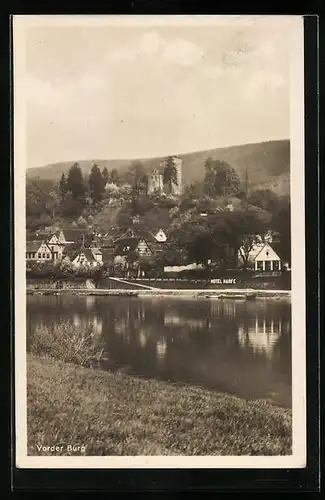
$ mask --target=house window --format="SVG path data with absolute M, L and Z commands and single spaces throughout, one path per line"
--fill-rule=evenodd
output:
M 43 256 L 42 255 L 41 253 L 38 253 L 38 257 L 39 259 Z
M 274 271 L 278 271 L 280 266 L 279 265 L 279 261 L 273 261 L 273 269 Z
M 44 252 L 42 255 L 42 258 L 45 258 L 46 256 L 46 254 Z
M 48 260 L 50 258 L 50 254 L 48 252 L 47 256 Z
M 261 261 L 257 261 L 257 268 L 258 270 L 262 270 L 263 268 L 263 262 Z
M 269 256 L 269 252 L 267 250 L 266 252 L 266 256 Z

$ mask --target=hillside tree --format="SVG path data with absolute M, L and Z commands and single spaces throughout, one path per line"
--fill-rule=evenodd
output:
M 107 167 L 104 167 L 102 171 L 102 175 L 105 185 L 109 182 L 110 178 Z
M 163 174 L 163 180 L 164 184 L 168 186 L 169 192 L 170 190 L 171 193 L 173 184 L 178 185 L 177 170 L 173 159 L 171 156 L 167 157 L 165 166 Z
M 66 177 L 64 173 L 63 172 L 59 183 L 59 193 L 60 191 L 61 200 L 64 200 L 66 195 L 68 191 L 67 181 Z
M 236 194 L 240 188 L 240 179 L 234 168 L 224 161 L 214 160 L 208 158 L 205 163 L 205 175 L 204 184 L 205 192 L 209 197 L 224 196 L 231 196 Z
M 228 212 L 226 216 L 230 230 L 230 236 L 233 248 L 239 252 L 243 263 L 243 268 L 246 269 L 249 267 L 249 260 L 250 254 L 256 244 L 262 243 L 264 234 L 266 230 L 266 223 L 259 215 L 259 214 L 252 210 L 242 211 Z
M 261 208 L 271 213 L 275 213 L 279 206 L 279 197 L 275 192 L 270 189 L 259 189 L 254 191 L 249 195 L 248 200 L 249 203 L 256 206 Z
M 147 190 L 147 176 L 143 164 L 139 161 L 133 161 L 126 175 L 126 181 L 132 186 L 132 191 L 134 195 L 145 194 Z
M 119 177 L 118 172 L 116 168 L 112 169 L 112 170 L 110 174 L 110 182 L 116 184 L 120 183 L 119 182 Z
M 74 163 L 69 170 L 66 183 L 67 187 L 67 191 L 71 193 L 72 198 L 80 201 L 84 201 L 86 191 L 85 186 L 83 175 L 80 167 L 78 163 Z
M 89 191 L 90 196 L 92 201 L 95 206 L 102 201 L 105 190 L 105 182 L 102 174 L 98 166 L 94 164 L 91 170 L 88 181 Z
M 86 188 L 82 172 L 80 167 L 78 163 L 76 163 L 69 169 L 66 181 L 67 193 L 63 205 L 62 210 L 64 216 L 80 216 L 80 215 L 86 204 Z

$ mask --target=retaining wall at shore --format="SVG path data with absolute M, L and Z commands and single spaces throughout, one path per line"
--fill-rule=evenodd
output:
M 32 279 L 27 279 L 27 290 L 62 290 L 60 289 L 68 290 L 70 289 L 77 290 L 75 289 L 86 290 L 96 289 L 95 281 L 91 279 L 77 278 L 73 280 L 63 279 L 41 279 L 36 278 Z
M 173 289 L 147 290 L 143 289 L 139 290 L 119 289 L 87 289 L 69 288 L 56 290 L 52 288 L 44 288 L 42 289 L 27 289 L 27 294 L 54 295 L 74 294 L 79 295 L 106 296 L 146 297 L 177 297 L 200 298 L 223 298 L 244 299 L 267 298 L 291 298 L 291 291 L 283 290 L 264 290 L 242 289 L 225 289 L 211 290 L 203 289 L 199 290 L 187 289 L 177 290 Z

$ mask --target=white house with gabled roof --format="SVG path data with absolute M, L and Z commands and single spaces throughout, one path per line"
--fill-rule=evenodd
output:
M 161 227 L 158 231 L 154 232 L 153 231 L 153 235 L 155 239 L 155 240 L 162 243 L 167 241 L 167 236 L 165 232 Z
M 278 250 L 276 244 L 272 244 L 272 246 L 267 242 L 260 250 L 256 255 L 254 259 L 254 267 L 255 271 L 281 271 L 282 267 L 282 260 L 279 254 L 281 252 L 277 252 L 276 249 Z

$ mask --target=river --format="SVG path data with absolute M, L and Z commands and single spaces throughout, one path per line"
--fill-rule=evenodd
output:
M 79 329 L 89 326 L 104 340 L 106 360 L 104 369 L 119 370 L 142 377 L 160 379 L 178 383 L 195 385 L 210 389 L 229 393 L 248 399 L 266 398 L 284 407 L 291 407 L 291 304 L 289 300 L 260 299 L 256 301 L 149 297 L 140 298 L 63 295 L 65 296 L 38 296 L 27 296 L 27 332 L 32 331 L 35 326 L 43 324 L 49 326 L 71 321 Z

